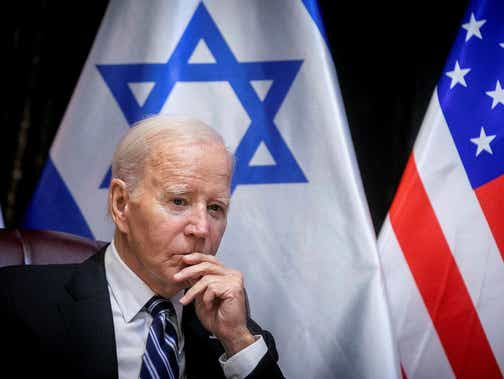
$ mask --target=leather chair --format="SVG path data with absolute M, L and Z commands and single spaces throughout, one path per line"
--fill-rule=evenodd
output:
M 75 263 L 80 263 L 90 256 L 94 254 L 108 242 L 98 241 L 66 233 L 54 231 L 10 229 L 0 229 L 0 267 L 4 266 L 34 264 Z

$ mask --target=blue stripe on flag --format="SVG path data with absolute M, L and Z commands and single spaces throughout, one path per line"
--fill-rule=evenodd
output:
M 329 44 L 327 36 L 317 0 L 302 0 L 302 2 L 310 15 L 317 26 L 328 47 L 329 47 Z
M 46 165 L 43 171 L 41 179 L 26 213 L 23 223 L 23 227 L 29 229 L 36 229 L 55 230 L 80 235 L 89 238 L 93 238 L 93 235 L 79 208 L 67 187 L 53 163 L 51 158 L 48 158 Z

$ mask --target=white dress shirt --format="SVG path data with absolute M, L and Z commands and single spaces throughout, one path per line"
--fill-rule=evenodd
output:
M 156 294 L 122 261 L 118 254 L 113 241 L 107 248 L 105 254 L 105 269 L 112 310 L 118 366 L 118 379 L 125 379 L 138 378 L 141 367 L 149 330 L 153 318 L 149 313 L 142 309 L 149 299 Z M 267 348 L 262 336 L 256 336 L 256 342 L 229 358 L 224 354 L 220 357 L 219 361 L 227 378 L 240 379 L 248 375 L 267 352 Z M 185 367 L 184 338 L 181 327 L 183 307 L 178 300 L 183 296 L 183 290 L 171 298 L 177 317 L 179 344 L 179 360 L 180 378 L 185 378 Z

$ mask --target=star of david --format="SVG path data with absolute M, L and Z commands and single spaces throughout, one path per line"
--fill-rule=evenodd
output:
M 235 152 L 236 164 L 231 185 L 232 193 L 238 185 L 281 183 L 306 183 L 307 179 L 282 137 L 273 121 L 286 95 L 302 64 L 302 60 L 246 62 L 238 62 L 204 5 L 200 3 L 169 60 L 162 64 L 145 63 L 141 64 L 110 64 L 96 65 L 130 126 L 147 115 L 159 113 L 177 82 L 201 82 L 228 81 L 251 121 Z M 200 40 L 204 41 L 215 59 L 215 63 L 188 63 Z M 144 103 L 140 105 L 128 85 L 128 83 L 155 82 Z M 265 144 L 276 164 L 268 165 L 249 165 L 261 142 Z M 250 82 L 256 80 L 271 80 L 272 84 L 263 101 L 260 99 Z M 110 168 L 99 187 L 106 188 L 110 185 L 111 174 Z

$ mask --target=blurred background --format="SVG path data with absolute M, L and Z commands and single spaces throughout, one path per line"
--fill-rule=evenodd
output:
M 395 2 L 319 0 L 332 55 L 336 69 L 357 158 L 373 222 L 377 234 L 388 210 L 437 81 L 443 72 L 443 66 L 462 21 L 468 0 Z M 0 199 L 6 227 L 18 227 L 37 183 L 51 145 L 80 74 L 109 1 L 98 0 L 82 3 L 55 1 L 34 0 L 17 2 L 5 10 L 1 36 L 4 48 L 2 63 L 3 83 L 1 114 L 2 134 L 0 141 Z

